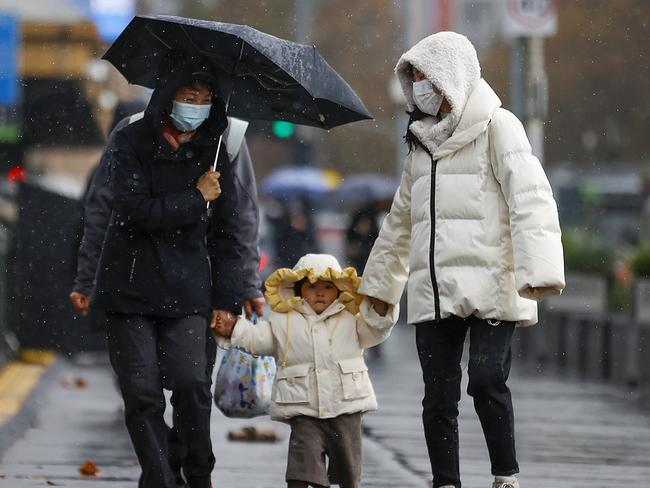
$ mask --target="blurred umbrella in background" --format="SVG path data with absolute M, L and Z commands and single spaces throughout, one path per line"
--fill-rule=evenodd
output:
M 331 208 L 351 206 L 356 206 L 367 203 L 390 200 L 392 199 L 399 185 L 399 178 L 393 176 L 371 173 L 362 173 L 345 176 L 340 186 L 327 193 L 325 197 L 327 207 Z
M 273 171 L 261 181 L 260 189 L 262 195 L 282 199 L 287 199 L 295 197 L 313 197 L 323 195 L 336 188 L 341 184 L 342 178 L 340 174 L 334 170 L 324 169 L 302 166 L 286 166 Z

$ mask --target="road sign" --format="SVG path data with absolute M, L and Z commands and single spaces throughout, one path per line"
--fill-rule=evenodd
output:
M 544 37 L 554 35 L 557 31 L 557 0 L 501 0 L 502 4 L 502 14 L 504 35 L 509 38 L 520 37 Z
M 19 94 L 18 69 L 19 29 L 17 19 L 13 16 L 0 14 L 0 105 L 12 105 L 17 103 Z
M 18 106 L 20 99 L 20 92 L 18 64 L 19 50 L 19 26 L 18 19 L 14 16 L 0 13 L 0 143 L 15 143 L 20 137 L 20 120 Z

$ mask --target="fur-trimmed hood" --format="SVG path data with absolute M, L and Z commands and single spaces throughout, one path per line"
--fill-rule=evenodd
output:
M 336 302 L 343 304 L 351 313 L 357 314 L 362 298 L 357 292 L 361 280 L 357 275 L 356 270 L 351 267 L 342 269 L 335 256 L 324 254 L 307 254 L 299 259 L 293 269 L 281 268 L 272 273 L 265 282 L 266 296 L 272 310 L 276 312 L 285 313 L 298 308 L 302 302 L 302 298 L 295 295 L 295 284 L 306 278 L 312 283 L 320 280 L 331 281 L 341 292 Z
M 439 121 L 436 117 L 427 117 L 412 123 L 409 130 L 432 152 L 454 132 L 460 120 L 470 95 L 478 84 L 481 74 L 477 53 L 471 42 L 463 35 L 453 32 L 439 32 L 423 39 L 401 56 L 395 68 L 406 100 L 408 110 L 412 112 L 415 108 L 413 96 L 413 82 L 409 67 L 413 66 L 423 73 L 426 77 L 444 96 L 451 106 L 451 112 Z

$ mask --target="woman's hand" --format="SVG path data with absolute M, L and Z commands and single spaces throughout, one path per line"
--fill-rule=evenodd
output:
M 369 297 L 367 297 L 371 304 L 377 314 L 381 316 L 385 316 L 386 315 L 388 310 L 389 304 L 380 299 L 373 297 L 367 296 Z
M 221 195 L 221 190 L 219 182 L 220 173 L 215 171 L 211 168 L 201 176 L 198 181 L 196 186 L 201 193 L 205 201 L 208 202 L 215 200 Z
M 547 295 L 552 294 L 556 294 L 558 293 L 554 287 L 531 287 L 527 290 L 531 299 L 538 301 Z

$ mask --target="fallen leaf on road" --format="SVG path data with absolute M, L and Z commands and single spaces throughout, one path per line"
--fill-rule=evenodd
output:
M 279 435 L 273 427 L 263 426 L 246 426 L 241 428 L 228 431 L 228 439 L 231 441 L 258 442 L 276 442 L 280 440 Z
M 96 464 L 89 460 L 87 460 L 80 466 L 79 471 L 82 475 L 89 476 L 97 476 L 100 470 Z
M 83 378 L 79 377 L 77 377 L 74 382 L 74 385 L 78 388 L 85 388 L 87 387 L 87 383 Z
M 61 485 L 60 485 L 52 481 L 48 480 L 46 480 L 46 484 L 49 486 L 63 486 Z

